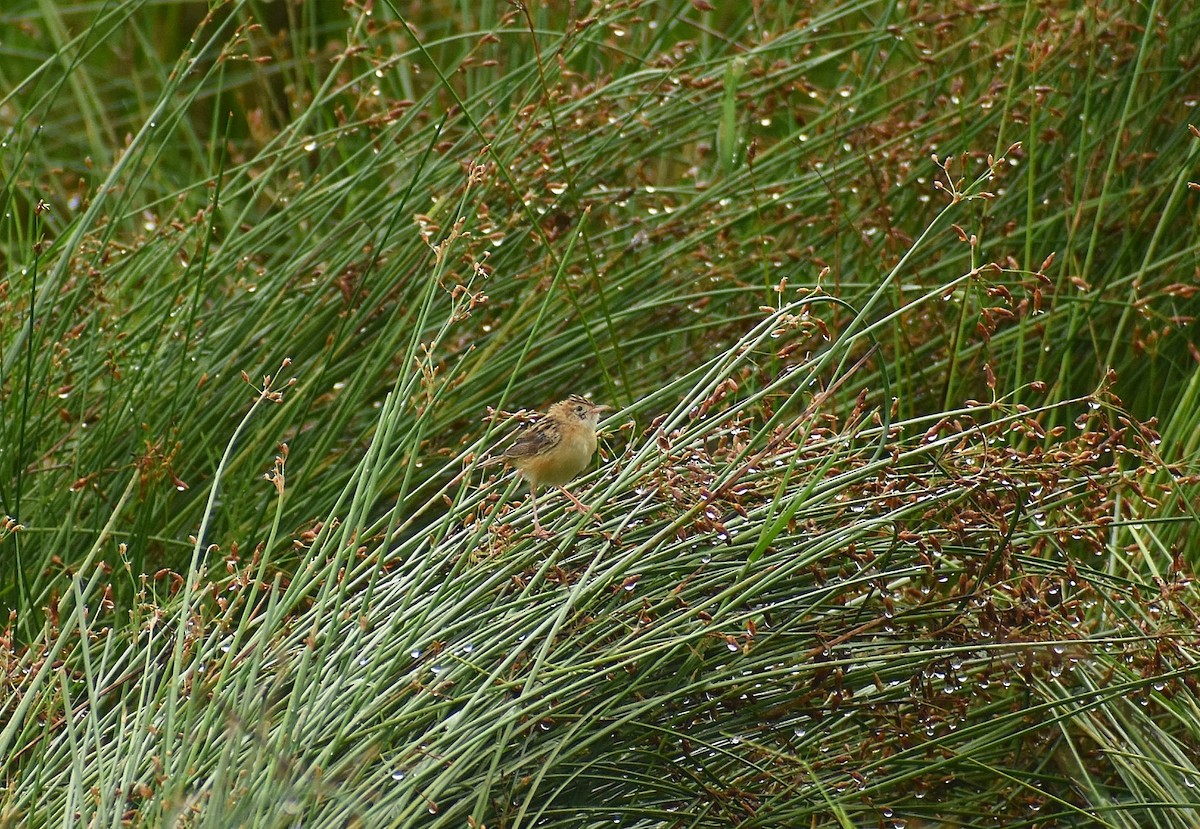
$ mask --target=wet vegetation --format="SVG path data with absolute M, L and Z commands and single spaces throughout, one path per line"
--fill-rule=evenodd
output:
M 0 826 L 546 827 L 1194 827 L 1200 823 L 1196 505 L 1200 480 L 1200 353 L 1192 336 L 1200 279 L 1196 230 L 1200 11 L 1195 3 L 833 3 L 368 1 L 46 3 L 18 0 L 0 12 Z M 480 460 L 531 410 L 571 392 L 611 404 L 596 466 L 573 486 L 588 512 L 551 493 L 539 505 L 553 540 L 533 538 L 525 488 Z

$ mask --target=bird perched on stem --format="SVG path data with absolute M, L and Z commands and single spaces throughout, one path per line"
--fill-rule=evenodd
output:
M 546 413 L 525 429 L 501 455 L 489 462 L 503 462 L 517 468 L 530 485 L 534 532 L 537 537 L 549 538 L 551 534 L 543 530 L 538 519 L 536 497 L 537 489 L 543 485 L 556 486 L 582 511 L 587 508 L 563 486 L 586 469 L 597 448 L 597 423 L 600 413 L 612 407 L 597 404 L 578 395 L 574 395 L 550 406 Z

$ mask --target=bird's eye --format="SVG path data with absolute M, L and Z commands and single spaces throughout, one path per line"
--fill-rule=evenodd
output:
M 583 417 L 586 415 L 586 408 L 581 405 L 576 407 L 576 411 L 578 416 Z

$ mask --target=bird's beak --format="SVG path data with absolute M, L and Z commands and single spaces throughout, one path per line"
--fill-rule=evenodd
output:
M 613 407 L 608 405 L 599 404 L 594 407 L 598 412 L 611 411 L 613 410 Z

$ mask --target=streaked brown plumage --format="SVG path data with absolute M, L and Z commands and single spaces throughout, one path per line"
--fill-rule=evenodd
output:
M 537 489 L 544 485 L 557 487 L 582 510 L 586 508 L 563 486 L 587 468 L 597 448 L 596 428 L 599 414 L 611 407 L 596 404 L 578 395 L 574 395 L 549 407 L 546 414 L 527 427 L 498 458 L 517 468 L 530 485 L 534 532 L 541 537 L 549 537 L 548 533 L 542 529 L 538 519 L 536 497 Z

